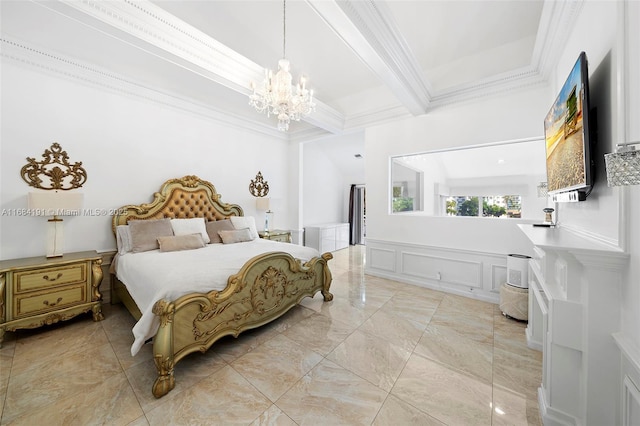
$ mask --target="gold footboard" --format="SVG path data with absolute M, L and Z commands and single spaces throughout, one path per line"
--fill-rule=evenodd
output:
M 160 317 L 160 327 L 154 339 L 154 360 L 159 374 L 151 390 L 157 399 L 169 392 L 175 385 L 174 366 L 183 357 L 195 351 L 204 352 L 223 336 L 232 335 L 236 337 L 243 331 L 261 326 L 281 316 L 307 296 L 313 297 L 318 291 L 322 292 L 325 301 L 331 301 L 334 297 L 329 291 L 332 278 L 327 262 L 333 257 L 331 253 L 326 253 L 303 264 L 285 252 L 272 252 L 257 256 L 248 261 L 239 272 L 228 279 L 227 287 L 221 291 L 213 291 L 206 294 L 196 293 L 186 295 L 172 302 L 161 300 L 154 305 L 153 312 Z

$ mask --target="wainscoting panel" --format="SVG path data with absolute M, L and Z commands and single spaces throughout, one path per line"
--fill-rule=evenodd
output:
M 396 254 L 395 250 L 388 249 L 377 247 L 379 248 L 371 247 L 367 246 L 366 256 L 368 263 L 375 264 L 377 269 L 382 271 L 391 272 L 396 272 Z
M 623 420 L 622 424 L 631 426 L 640 424 L 640 391 L 635 383 L 627 376 L 623 379 Z
M 613 335 L 615 341 L 621 353 L 621 363 L 620 380 L 622 391 L 621 418 L 619 423 L 624 426 L 635 426 L 640 425 L 640 348 L 632 340 L 629 336 L 622 332 L 618 332 Z
M 452 284 L 471 287 L 482 288 L 482 263 L 475 261 L 467 261 L 454 258 L 447 258 L 411 252 L 401 252 L 401 273 L 419 278 L 423 278 L 446 282 Z
M 507 269 L 505 265 L 491 264 L 491 270 L 490 279 L 492 284 L 490 288 L 494 291 L 499 292 L 500 287 L 507 282 Z
M 419 286 L 457 294 L 495 303 L 499 303 L 499 288 L 506 280 L 506 268 L 507 254 L 487 253 L 422 245 L 367 239 L 365 273 Z

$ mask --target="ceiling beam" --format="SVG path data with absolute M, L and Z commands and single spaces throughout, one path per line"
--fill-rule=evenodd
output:
M 106 1 L 80 0 L 61 0 L 56 2 L 37 0 L 41 5 L 65 15 L 167 61 L 187 69 L 223 86 L 248 96 L 250 92 L 250 81 L 260 82 L 264 77 L 264 68 L 147 0 L 132 2 L 122 0 Z M 345 117 L 339 112 L 315 98 L 317 109 L 306 121 L 331 133 L 340 133 L 344 127 Z
M 380 79 L 396 96 L 401 103 L 414 115 L 419 115 L 427 112 L 431 98 L 429 86 L 423 72 L 394 20 L 391 12 L 384 1 L 343 1 L 307 0 L 307 2 L 318 14 L 353 51 Z

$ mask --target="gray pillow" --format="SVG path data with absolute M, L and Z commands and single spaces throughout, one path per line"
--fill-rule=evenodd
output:
M 251 231 L 248 227 L 243 229 L 231 230 L 227 230 L 219 231 L 220 238 L 224 244 L 230 244 L 242 242 L 252 241 L 253 239 L 251 233 Z
M 208 234 L 210 239 L 210 243 L 223 243 L 217 231 L 229 230 L 233 230 L 235 229 L 233 225 L 230 220 L 219 220 L 217 221 L 210 221 L 206 223 L 206 230 Z
M 133 253 L 142 252 L 157 249 L 159 249 L 158 237 L 173 236 L 173 231 L 171 226 L 170 219 L 153 219 L 151 220 L 133 220 L 128 222 L 131 235 L 131 244 Z

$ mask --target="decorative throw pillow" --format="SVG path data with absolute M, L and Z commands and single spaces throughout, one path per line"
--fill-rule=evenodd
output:
M 256 226 L 254 217 L 250 216 L 231 216 L 230 219 L 235 229 L 243 229 L 248 228 L 250 231 L 252 240 L 259 237 Z
M 195 234 L 159 237 L 158 241 L 161 252 L 166 252 L 188 250 L 203 248 L 206 245 L 200 233 L 193 233 Z
M 173 234 L 177 236 L 182 235 L 188 235 L 196 233 L 200 233 L 205 243 L 209 243 L 210 238 L 206 230 L 205 222 L 204 218 L 189 218 L 187 219 L 171 219 L 171 226 L 173 230 Z
M 123 255 L 132 251 L 132 247 L 131 234 L 130 229 L 128 225 L 118 225 L 116 228 L 116 235 L 118 254 Z
M 173 231 L 170 223 L 170 219 L 154 219 L 150 220 L 133 220 L 128 222 L 131 234 L 132 252 L 137 253 L 157 249 L 159 249 L 158 238 L 165 236 L 173 236 Z
M 217 231 L 228 230 L 233 230 L 235 229 L 233 225 L 230 220 L 218 220 L 216 221 L 210 221 L 206 223 L 206 230 L 208 234 L 210 239 L 210 243 L 223 243 Z
M 251 232 L 249 228 L 244 229 L 228 230 L 223 230 L 218 232 L 223 244 L 230 244 L 242 242 L 252 241 L 254 238 L 251 237 Z

